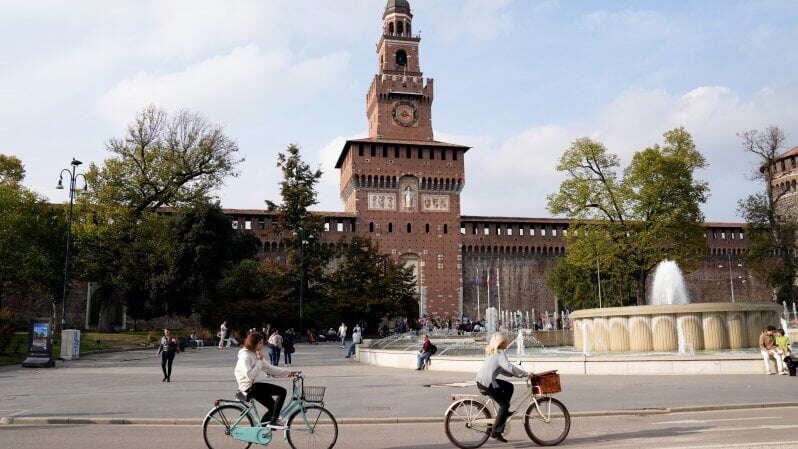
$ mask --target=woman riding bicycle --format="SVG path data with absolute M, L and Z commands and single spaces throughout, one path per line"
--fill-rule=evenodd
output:
M 285 388 L 267 382 L 266 374 L 276 377 L 289 377 L 299 373 L 274 366 L 264 361 L 264 356 L 261 351 L 264 345 L 263 337 L 257 333 L 251 333 L 245 338 L 244 346 L 238 353 L 238 358 L 235 370 L 235 375 L 240 391 L 246 395 L 247 399 L 254 399 L 268 408 L 261 420 L 261 423 L 276 425 L 287 393 Z M 272 396 L 277 396 L 276 402 Z
M 508 341 L 504 334 L 497 332 L 492 337 L 485 350 L 487 357 L 480 368 L 476 377 L 477 388 L 482 394 L 490 397 L 499 405 L 493 428 L 491 432 L 491 437 L 501 442 L 508 442 L 502 435 L 507 420 L 512 413 L 509 409 L 514 389 L 511 383 L 497 378 L 498 374 L 517 377 L 527 377 L 532 375 L 516 365 L 511 364 L 508 359 L 505 350 L 508 346 Z

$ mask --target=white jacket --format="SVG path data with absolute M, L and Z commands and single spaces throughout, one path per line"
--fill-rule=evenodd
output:
M 238 358 L 234 372 L 238 386 L 240 391 L 245 392 L 255 383 L 260 382 L 264 383 L 268 381 L 266 374 L 276 377 L 288 377 L 291 371 L 268 364 L 262 360 L 258 360 L 255 352 L 242 348 L 238 353 Z

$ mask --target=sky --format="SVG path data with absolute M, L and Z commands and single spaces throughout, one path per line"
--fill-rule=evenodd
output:
M 571 141 L 584 136 L 601 141 L 626 164 L 634 152 L 662 141 L 663 132 L 682 125 L 691 133 L 710 166 L 697 175 L 710 183 L 711 197 L 703 209 L 708 221 L 738 221 L 736 202 L 759 188 L 749 177 L 755 161 L 742 151 L 738 132 L 775 125 L 787 133 L 787 149 L 798 145 L 798 0 L 660 2 L 651 1 L 411 0 L 414 32 L 421 34 L 421 63 L 425 76 L 435 79 L 433 126 L 436 139 L 472 146 L 466 156 L 466 188 L 461 192 L 462 214 L 549 218 L 545 196 L 557 190 L 562 178 L 554 168 Z M 54 189 L 59 172 L 73 157 L 98 164 L 109 156 L 104 145 L 110 137 L 121 137 L 137 111 L 152 103 L 168 111 L 190 109 L 221 125 L 240 147 L 239 176 L 227 179 L 218 195 L 224 207 L 262 209 L 265 200 L 278 198 L 276 154 L 292 142 L 301 146 L 304 157 L 324 171 L 317 210 L 342 211 L 335 161 L 345 139 L 366 135 L 365 95 L 377 67 L 376 47 L 385 0 L 142 1 L 94 1 L 0 0 L 0 152 L 20 157 L 27 171 L 26 184 L 54 202 L 64 201 L 66 192 Z

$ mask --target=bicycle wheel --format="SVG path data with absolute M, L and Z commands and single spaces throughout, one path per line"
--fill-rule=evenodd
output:
M 446 435 L 452 444 L 462 449 L 471 449 L 478 448 L 484 444 L 488 439 L 490 435 L 490 430 L 494 422 L 489 409 L 480 401 L 467 399 L 458 402 L 451 407 L 447 413 L 445 419 L 445 431 Z
M 524 422 L 526 432 L 530 438 L 539 445 L 544 446 L 553 446 L 562 442 L 568 435 L 570 428 L 570 415 L 567 409 L 559 400 L 549 397 L 543 397 L 538 399 L 538 407 L 533 402 L 526 411 Z
M 252 444 L 237 440 L 230 434 L 232 425 L 237 421 L 245 409 L 239 406 L 227 404 L 219 406 L 213 409 L 204 420 L 203 425 L 203 434 L 206 445 L 210 449 L 236 449 L 234 448 L 248 449 Z M 254 423 L 251 416 L 248 413 L 242 420 L 238 422 L 237 427 L 253 427 Z
M 332 449 L 337 441 L 338 431 L 337 422 L 331 413 L 323 407 L 314 405 L 305 407 L 305 415 L 302 414 L 302 410 L 298 410 L 289 417 L 287 424 L 288 428 L 286 431 L 288 442 L 293 449 Z

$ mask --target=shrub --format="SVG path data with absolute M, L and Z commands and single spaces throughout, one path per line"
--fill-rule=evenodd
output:
M 0 352 L 9 352 L 10 348 L 10 344 L 14 335 L 14 321 L 12 313 L 4 309 L 0 309 Z

